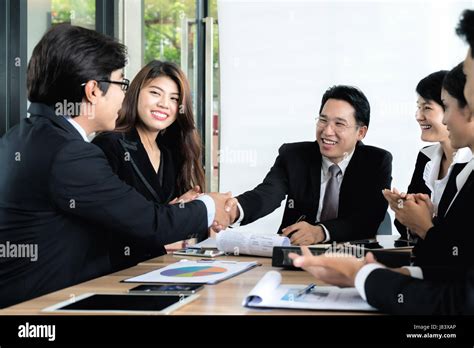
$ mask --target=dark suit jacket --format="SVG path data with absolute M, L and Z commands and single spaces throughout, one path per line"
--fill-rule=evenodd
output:
M 365 285 L 365 290 L 368 303 L 384 312 L 395 314 L 442 315 L 448 315 L 465 314 L 474 315 L 474 268 L 471 268 L 463 277 L 455 280 L 434 281 L 417 279 L 394 272 L 387 269 L 376 269 L 368 276 Z M 449 273 L 449 269 L 441 268 L 433 271 L 441 274 L 445 274 Z
M 282 222 L 278 232 L 283 228 L 295 223 L 301 215 L 305 215 L 308 223 L 314 224 L 319 208 L 322 157 L 317 142 L 299 142 L 301 143 L 284 144 L 279 150 L 279 155 L 270 171 L 262 183 L 255 188 L 237 197 L 244 211 L 244 218 L 241 224 L 248 224 L 270 213 L 280 206 L 283 199 L 288 195 Z M 382 194 L 383 189 L 390 188 L 391 180 L 391 165 L 392 157 L 390 153 L 382 149 L 371 146 L 367 146 L 358 142 L 341 184 L 339 200 L 338 218 L 326 221 L 320 221 L 328 228 L 332 241 L 346 241 L 375 237 L 379 225 L 383 221 L 388 205 Z
M 435 220 L 435 226 L 429 230 L 423 244 L 427 253 L 433 254 L 424 256 L 428 261 L 422 267 L 424 280 L 420 280 L 409 277 L 384 269 L 374 271 L 368 276 L 365 286 L 367 298 L 370 304 L 387 312 L 401 314 L 474 314 L 474 259 L 472 255 L 472 246 L 474 242 L 474 236 L 471 216 L 474 203 L 474 172 L 472 172 L 445 216 Z M 453 247 L 456 247 L 458 256 L 453 255 Z M 403 302 L 399 302 L 399 294 L 403 295 Z
M 447 276 L 451 278 L 457 278 L 464 275 L 464 273 L 469 267 L 474 266 L 474 258 L 472 254 L 472 247 L 474 244 L 474 230 L 471 217 L 474 205 L 474 174 L 472 172 L 449 209 L 445 215 L 441 215 L 433 220 L 434 226 L 427 233 L 425 239 L 420 241 L 414 248 L 415 260 L 415 265 L 423 267 L 453 267 L 453 272 L 442 276 Z M 440 275 L 429 271 L 429 268 L 425 273 L 425 278 L 436 279 L 440 279 Z M 456 180 L 456 176 L 451 175 L 446 186 L 451 185 L 451 182 Z
M 130 132 L 125 133 L 113 132 L 105 132 L 94 138 L 93 143 L 103 150 L 113 170 L 124 182 L 133 187 L 148 200 L 158 203 L 167 204 L 179 194 L 176 183 L 178 162 L 177 155 L 165 146 L 157 139 L 161 154 L 161 159 L 158 173 L 156 173 L 149 160 L 146 151 L 141 142 L 137 132 L 134 127 Z M 148 245 L 132 240 L 129 236 L 112 233 L 109 244 L 111 251 L 111 258 L 113 269 L 119 269 L 126 268 L 148 259 L 164 254 L 166 250 L 160 245 Z
M 413 173 L 412 178 L 407 190 L 407 193 L 423 193 L 431 196 L 431 190 L 427 187 L 423 177 L 424 172 L 426 164 L 431 160 L 426 154 L 421 151 L 418 154 L 415 166 L 415 169 Z M 406 239 L 407 233 L 406 226 L 401 223 L 395 219 L 394 223 L 398 231 L 401 235 L 401 239 Z
M 162 184 L 159 183 L 159 177 L 152 166 L 145 149 L 135 128 L 126 133 L 114 132 L 109 132 L 101 133 L 93 139 L 92 143 L 100 147 L 104 152 L 113 170 L 121 179 L 134 188 L 149 200 L 162 203 L 166 203 L 185 192 L 178 192 L 176 181 L 178 174 L 179 160 L 177 154 L 160 142 L 161 136 L 156 139 L 161 152 L 161 157 L 160 166 L 158 174 L 162 171 Z
M 207 233 L 207 211 L 203 202 L 197 201 L 186 204 L 185 208 L 155 204 L 148 201 L 134 189 L 121 181 L 113 172 L 101 149 L 92 144 L 85 142 L 75 128 L 61 116 L 55 116 L 54 109 L 42 104 L 32 103 L 29 111 L 32 117 L 24 119 L 5 134 L 0 143 L 0 243 L 33 244 L 38 245 L 38 258 L 36 262 L 23 258 L 0 258 L 0 308 L 106 274 L 111 271 L 107 231 L 128 234 L 130 238 L 143 240 L 152 245 L 161 245 Z

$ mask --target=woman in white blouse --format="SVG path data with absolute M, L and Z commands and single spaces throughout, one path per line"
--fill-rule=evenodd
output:
M 431 74 L 421 80 L 415 89 L 418 95 L 417 104 L 416 120 L 420 125 L 422 141 L 436 143 L 433 145 L 427 146 L 421 149 L 418 155 L 412 179 L 407 191 L 409 193 L 424 193 L 430 195 L 436 215 L 438 206 L 454 164 L 468 162 L 472 156 L 470 149 L 464 148 L 456 150 L 452 147 L 447 127 L 443 123 L 444 107 L 441 95 L 443 89 L 458 101 L 457 109 L 466 108 L 466 101 L 462 92 L 465 84 L 465 78 L 462 74 L 462 65 L 460 65 L 450 73 L 444 87 L 443 82 L 448 72 L 443 70 Z M 395 224 L 403 239 L 416 240 L 405 226 L 395 219 Z

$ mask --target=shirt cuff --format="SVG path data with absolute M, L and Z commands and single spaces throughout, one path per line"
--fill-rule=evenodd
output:
M 370 273 L 376 269 L 385 268 L 387 268 L 386 267 L 380 264 L 374 263 L 370 263 L 372 264 L 367 264 L 362 267 L 358 272 L 356 275 L 355 280 L 355 287 L 359 293 L 362 298 L 366 301 L 367 301 L 365 290 L 365 283 L 367 278 L 370 274 Z
M 323 229 L 325 235 L 325 239 L 320 243 L 325 243 L 329 241 L 330 241 L 330 234 L 327 228 L 322 224 L 318 224 L 319 227 L 320 225 Z
M 421 268 L 416 266 L 405 266 L 401 267 L 404 268 L 408 270 L 410 274 L 411 277 L 424 280 L 423 279 L 423 272 Z
M 201 195 L 196 199 L 202 201 L 205 205 L 207 210 L 208 228 L 213 224 L 215 216 L 215 213 L 216 209 L 214 200 L 209 196 L 207 195 Z
M 244 217 L 244 212 L 242 207 L 240 203 L 237 203 L 237 204 L 239 211 L 239 218 L 232 224 L 229 227 L 233 228 L 238 227 L 239 227 Z

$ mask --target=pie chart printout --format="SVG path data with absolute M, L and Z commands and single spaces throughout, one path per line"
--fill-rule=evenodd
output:
M 165 270 L 159 274 L 163 276 L 174 277 L 194 277 L 209 276 L 223 273 L 228 271 L 227 269 L 222 267 L 204 266 L 191 266 L 185 267 Z

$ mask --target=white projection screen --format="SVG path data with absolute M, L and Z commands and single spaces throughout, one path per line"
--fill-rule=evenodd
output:
M 235 195 L 251 189 L 261 182 L 273 164 L 282 143 L 315 140 L 315 123 L 322 95 L 327 88 L 336 84 L 355 85 L 362 89 L 371 103 L 371 122 L 365 143 L 387 149 L 393 156 L 393 186 L 405 190 L 411 177 L 418 150 L 424 145 L 421 141 L 419 128 L 415 121 L 416 101 L 415 87 L 419 80 L 432 72 L 443 69 L 449 70 L 464 59 L 468 47 L 455 35 L 455 28 L 462 10 L 473 6 L 471 1 L 290 1 L 263 1 L 219 0 L 218 5 L 221 82 L 220 171 L 220 192 L 231 191 Z M 280 207 L 272 214 L 244 228 L 261 233 L 276 233 L 284 210 Z

